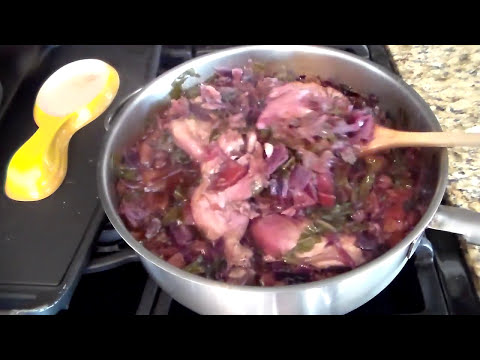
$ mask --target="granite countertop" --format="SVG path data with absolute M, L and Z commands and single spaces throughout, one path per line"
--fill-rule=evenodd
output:
M 430 106 L 445 131 L 465 131 L 480 132 L 480 45 L 388 45 L 395 63 L 403 79 L 416 90 Z M 453 205 L 480 212 L 480 148 L 456 148 L 449 150 L 449 178 L 447 190 L 447 199 Z M 477 290 L 480 297 L 480 247 L 469 245 L 462 241 L 466 259 L 474 273 Z

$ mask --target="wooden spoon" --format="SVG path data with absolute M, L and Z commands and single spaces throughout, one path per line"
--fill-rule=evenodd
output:
M 474 147 L 480 147 L 480 134 L 475 133 L 449 132 L 413 132 L 393 130 L 379 125 L 375 125 L 373 139 L 367 144 L 362 147 L 360 151 L 362 155 L 366 155 L 391 148 L 410 147 L 459 147 L 463 146 Z

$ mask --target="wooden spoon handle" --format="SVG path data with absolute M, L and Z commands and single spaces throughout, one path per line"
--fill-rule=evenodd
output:
M 480 146 L 480 134 L 443 132 L 415 132 L 399 131 L 377 126 L 374 132 L 374 138 L 365 148 L 365 152 L 369 152 L 377 151 L 389 148 L 408 147 L 459 147 L 463 146 L 474 147 Z

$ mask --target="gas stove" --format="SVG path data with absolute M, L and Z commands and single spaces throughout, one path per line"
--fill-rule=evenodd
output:
M 121 238 L 106 218 L 96 192 L 96 164 L 100 146 L 99 135 L 104 133 L 104 115 L 74 135 L 70 147 L 68 173 L 63 185 L 51 197 L 36 203 L 16 203 L 0 194 L 0 314 L 58 314 L 64 316 L 79 314 L 121 314 L 196 315 L 163 292 L 147 274 L 136 255 Z M 112 64 L 120 74 L 121 84 L 117 97 L 111 107 L 115 108 L 123 98 L 167 70 L 185 61 L 215 50 L 230 47 L 226 45 L 64 46 L 14 46 L 0 47 L 0 161 L 3 180 L 9 159 L 15 151 L 36 129 L 32 115 L 34 99 L 41 85 L 56 69 L 70 62 L 84 58 L 97 58 Z M 415 254 L 392 283 L 372 300 L 348 315 L 381 314 L 440 314 L 480 314 L 480 302 L 475 294 L 468 269 L 461 253 L 458 240 L 454 235 L 428 230 L 423 236 Z M 387 49 L 381 45 L 327 45 L 335 48 L 353 53 L 396 72 Z

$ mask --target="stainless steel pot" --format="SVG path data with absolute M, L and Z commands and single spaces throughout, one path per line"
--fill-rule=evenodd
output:
M 465 234 L 470 241 L 480 243 L 475 235 L 480 233 L 480 214 L 440 205 L 446 188 L 448 166 L 447 151 L 443 149 L 424 149 L 434 174 L 429 180 L 429 185 L 434 191 L 427 211 L 415 228 L 396 246 L 378 258 L 349 272 L 325 280 L 298 285 L 269 288 L 230 285 L 210 280 L 182 271 L 159 258 L 144 248 L 131 235 L 117 213 L 117 199 L 114 188 L 113 156 L 122 152 L 126 144 L 142 132 L 145 120 L 160 102 L 167 100 L 171 85 L 178 76 L 192 68 L 201 76 L 197 79 L 190 79 L 184 84 L 185 88 L 209 78 L 217 67 L 229 67 L 242 66 L 250 59 L 266 62 L 279 66 L 286 65 L 298 73 L 317 75 L 335 82 L 347 84 L 360 93 L 377 95 L 380 106 L 389 112 L 395 120 L 403 111 L 408 121 L 406 128 L 418 131 L 441 131 L 440 125 L 429 107 L 416 92 L 399 78 L 375 64 L 345 52 L 316 46 L 250 46 L 233 48 L 206 55 L 185 63 L 165 73 L 139 91 L 116 115 L 107 134 L 98 165 L 98 184 L 100 197 L 107 215 L 114 227 L 128 244 L 138 253 L 144 266 L 160 287 L 180 303 L 200 314 L 345 314 L 364 304 L 381 292 L 397 275 L 414 252 L 426 227 Z

